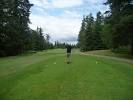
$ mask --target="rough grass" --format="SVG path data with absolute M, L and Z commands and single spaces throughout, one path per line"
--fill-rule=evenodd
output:
M 35 53 L 31 55 L 2 58 L 0 60 L 0 100 L 133 100 L 133 65 L 122 62 L 119 61 L 96 57 L 91 56 L 87 56 L 76 53 L 72 55 L 72 63 L 70 64 L 66 64 L 65 60 L 65 51 L 63 50 L 49 50 L 51 51 Z
M 85 53 L 97 55 L 109 56 L 116 57 L 129 59 L 133 59 L 133 56 L 131 55 L 127 52 L 120 51 L 116 51 L 112 52 L 111 50 L 95 50 L 93 51 L 89 51 Z

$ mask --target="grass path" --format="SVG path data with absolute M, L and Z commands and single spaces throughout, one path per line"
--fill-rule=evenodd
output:
M 77 52 L 76 53 L 72 55 L 72 63 L 70 64 L 66 64 L 65 59 L 65 51 L 63 50 L 52 50 L 50 51 L 44 52 L 40 52 L 35 54 L 23 56 L 10 57 L 4 58 L 0 58 L 0 100 L 133 100 L 133 64 L 123 62 L 123 61 L 112 59 L 103 58 L 94 56 L 90 56 L 82 55 Z
M 93 54 L 87 53 L 80 53 L 83 55 L 89 56 L 93 56 L 97 57 L 104 58 L 112 60 L 115 60 L 127 63 L 133 64 L 133 60 L 131 59 L 123 58 L 110 56 L 102 55 Z

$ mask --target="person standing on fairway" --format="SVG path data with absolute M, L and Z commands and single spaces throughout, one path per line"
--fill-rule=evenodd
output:
M 71 62 L 70 55 L 71 57 L 71 49 L 72 49 L 71 45 L 67 45 L 66 47 L 67 51 L 67 64 L 70 64 Z

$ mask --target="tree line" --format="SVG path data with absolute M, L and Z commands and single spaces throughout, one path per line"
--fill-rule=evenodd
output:
M 110 10 L 105 12 L 104 14 L 101 14 L 101 12 L 98 12 L 95 20 L 92 14 L 85 16 L 84 16 L 79 34 L 78 40 L 78 44 L 80 48 L 80 50 L 84 51 L 93 50 L 105 49 L 109 49 L 116 50 L 114 49 L 125 47 L 133 56 L 133 1 L 131 0 L 107 0 L 107 2 L 103 4 L 110 6 Z
M 94 18 L 91 13 L 89 15 L 85 16 L 84 17 L 82 21 L 81 29 L 79 33 L 78 39 L 79 43 L 78 44 L 81 50 L 82 51 L 95 50 L 104 49 L 105 47 L 105 46 L 102 40 L 102 36 L 101 38 L 102 34 L 103 21 L 103 17 L 100 11 L 99 13 L 98 11 L 96 20 L 94 20 Z
M 54 48 L 59 48 L 64 49 L 69 45 L 73 48 L 78 48 L 77 44 L 70 44 L 63 42 L 65 43 L 58 42 L 60 41 L 55 41 L 54 46 Z
M 49 41 L 50 36 L 47 34 L 44 35 L 42 28 L 38 28 L 35 30 L 30 29 L 28 24 L 30 23 L 29 17 L 30 13 L 30 9 L 33 5 L 34 4 L 30 4 L 29 0 L 0 0 L 0 56 L 8 56 L 15 55 L 26 52 L 26 51 L 33 50 L 35 51 L 42 50 L 50 48 L 52 48 L 52 44 Z
M 96 18 L 93 17 L 91 13 L 88 15 L 83 17 L 82 23 L 78 38 L 78 47 L 79 45 L 81 51 L 95 50 L 106 49 L 115 49 L 123 47 L 126 47 L 133 56 L 133 1 L 131 0 L 107 0 L 107 2 L 103 4 L 108 5 L 109 5 L 110 9 L 110 11 L 106 11 L 103 15 L 101 12 L 98 12 Z M 29 25 L 30 21 L 29 19 L 30 13 L 30 9 L 33 5 L 34 4 L 30 4 L 29 0 L 0 0 L 0 56 L 5 56 L 16 55 L 31 50 L 36 51 L 55 48 L 65 48 L 66 44 L 57 42 L 56 41 L 55 45 L 49 42 L 50 37 L 48 34 L 44 34 L 42 28 L 38 28 L 35 30 L 30 29 Z

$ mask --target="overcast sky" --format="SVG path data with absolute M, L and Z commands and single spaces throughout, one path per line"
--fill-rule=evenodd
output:
M 76 43 L 77 41 L 77 39 L 81 25 L 83 15 L 87 15 L 90 13 L 92 13 L 94 17 L 98 11 L 104 12 L 109 8 L 106 6 L 102 4 L 107 1 L 105 0 L 30 0 L 31 3 L 35 5 L 31 8 L 31 12 L 30 19 L 32 24 L 30 24 L 30 26 L 32 29 L 36 29 L 38 25 L 38 27 L 42 27 L 44 31 L 44 33 L 46 33 L 50 34 L 52 43 L 53 42 L 56 41 L 71 43 Z

